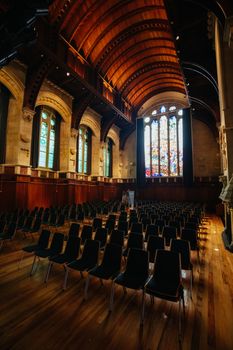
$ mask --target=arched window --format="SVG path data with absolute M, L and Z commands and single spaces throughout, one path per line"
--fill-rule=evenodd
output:
M 6 144 L 6 133 L 7 123 L 8 109 L 10 92 L 9 91 L 5 86 L 0 83 L 0 164 L 1 164 L 5 162 Z
M 76 165 L 77 163 L 76 169 L 78 173 L 86 174 L 90 174 L 91 172 L 91 146 L 92 134 L 91 129 L 87 127 L 82 125 L 79 129 L 78 137 L 77 142 L 77 160 Z
M 36 109 L 36 113 L 33 120 L 32 146 L 31 159 L 31 163 L 33 167 L 41 167 L 55 170 L 59 170 L 59 156 L 60 122 L 61 118 L 55 111 L 48 107 L 44 106 L 41 106 Z
M 168 176 L 183 176 L 183 121 L 182 116 L 183 114 L 181 109 L 177 110 L 176 106 L 172 105 L 166 107 L 162 106 L 155 110 L 151 114 L 151 118 L 149 117 L 144 118 L 144 141 L 145 163 L 145 177 Z M 157 112 L 159 110 L 159 115 Z
M 110 138 L 106 138 L 106 141 L 103 150 L 103 170 L 104 174 L 103 175 L 107 177 L 112 177 L 112 150 L 113 142 Z

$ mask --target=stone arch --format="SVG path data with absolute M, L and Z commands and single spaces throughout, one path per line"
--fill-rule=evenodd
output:
M 85 113 L 81 119 L 80 124 L 81 125 L 85 125 L 91 129 L 94 136 L 97 136 L 100 132 L 100 126 L 98 122 L 90 115 L 86 114 Z
M 11 93 L 15 99 L 21 102 L 23 101 L 24 90 L 24 86 L 21 80 L 11 71 L 10 67 L 3 67 L 0 71 L 0 80 L 2 83 L 2 84 L 6 86 Z
M 70 123 L 71 119 L 71 114 L 72 112 L 68 105 L 58 96 L 53 93 L 52 93 L 49 91 L 40 91 L 40 92 L 36 101 L 36 106 L 43 105 L 48 106 L 52 108 L 57 111 L 65 122 Z

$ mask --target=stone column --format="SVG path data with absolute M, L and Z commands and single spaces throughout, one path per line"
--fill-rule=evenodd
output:
M 73 128 L 72 127 L 70 135 L 69 152 L 69 162 L 68 171 L 71 172 L 76 172 L 76 168 L 77 150 L 77 144 L 78 130 Z

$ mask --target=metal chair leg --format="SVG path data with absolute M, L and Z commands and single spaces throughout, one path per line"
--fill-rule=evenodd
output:
M 143 325 L 144 321 L 145 306 L 145 291 L 143 287 L 142 294 L 142 309 L 141 314 L 140 325 Z
M 48 281 L 49 275 L 51 271 L 53 264 L 50 260 L 47 271 L 45 276 L 44 283 L 47 283 Z
M 67 284 L 68 274 L 69 270 L 67 266 L 65 268 L 66 270 L 64 280 L 63 286 L 63 290 L 66 290 L 67 286 Z
M 88 292 L 89 283 L 90 279 L 90 275 L 88 273 L 88 276 L 86 280 L 84 294 L 84 300 L 87 300 Z
M 114 295 L 114 290 L 115 284 L 114 286 L 114 281 L 112 281 L 112 285 L 110 298 L 110 302 L 109 311 L 112 311 L 113 309 Z
M 34 258 L 31 269 L 30 274 L 30 276 L 32 276 L 34 271 L 34 268 L 36 261 L 37 256 L 35 254 Z

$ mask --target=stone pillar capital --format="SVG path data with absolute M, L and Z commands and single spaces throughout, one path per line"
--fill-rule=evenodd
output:
M 22 116 L 23 120 L 30 122 L 31 122 L 35 114 L 35 111 L 27 107 L 23 107 L 22 112 L 23 110 L 23 112 Z

